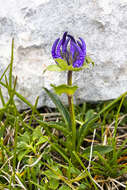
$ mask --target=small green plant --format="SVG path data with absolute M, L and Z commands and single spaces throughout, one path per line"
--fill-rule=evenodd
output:
M 55 65 L 49 65 L 46 70 L 53 71 L 67 71 L 67 84 L 63 84 L 58 86 L 51 84 L 54 90 L 57 95 L 62 95 L 60 94 L 65 93 L 67 95 L 68 101 L 69 113 L 68 111 L 62 103 L 60 99 L 56 95 L 45 88 L 44 89 L 52 100 L 62 115 L 65 123 L 65 125 L 63 126 L 68 134 L 66 138 L 66 146 L 69 148 L 70 152 L 76 151 L 78 152 L 83 142 L 83 140 L 87 135 L 90 129 L 98 127 L 99 126 L 94 123 L 101 117 L 99 116 L 108 110 L 118 101 L 123 97 L 123 101 L 126 94 L 126 93 L 103 109 L 97 114 L 93 114 L 92 110 L 90 111 L 89 109 L 89 114 L 93 115 L 91 116 L 88 115 L 84 123 L 84 121 L 79 125 L 77 125 L 75 117 L 75 111 L 74 107 L 73 96 L 78 87 L 72 85 L 72 72 L 75 71 L 79 71 L 83 69 L 88 68 L 88 66 L 91 62 L 94 66 L 94 63 L 91 58 L 86 55 L 86 46 L 85 42 L 82 38 L 78 38 L 81 40 L 76 42 L 76 41 L 73 36 L 72 36 L 66 32 L 65 32 L 61 40 L 59 39 L 61 38 L 56 39 L 52 47 L 52 56 L 56 63 Z M 104 150 L 107 147 L 103 147 Z
M 49 65 L 46 70 L 53 71 L 67 71 L 67 84 L 63 84 L 58 86 L 51 84 L 56 94 L 60 95 L 64 92 L 66 94 L 68 99 L 69 112 L 69 114 L 67 109 L 63 106 L 62 102 L 52 93 L 47 90 L 49 89 L 44 88 L 45 90 L 57 107 L 62 114 L 64 118 L 66 130 L 68 131 L 68 135 L 66 144 L 70 147 L 71 148 L 69 148 L 71 152 L 76 150 L 79 149 L 78 140 L 79 139 L 81 134 L 80 131 L 82 129 L 76 127 L 75 114 L 74 107 L 73 96 L 78 87 L 72 85 L 72 72 L 75 71 L 79 71 L 85 68 L 87 68 L 90 63 L 94 64 L 90 57 L 86 56 L 86 46 L 85 42 L 82 38 L 78 38 L 81 40 L 76 42 L 76 41 L 73 36 L 72 36 L 66 32 L 65 32 L 62 39 L 60 41 L 60 38 L 56 39 L 52 47 L 52 56 L 56 63 L 55 65 Z

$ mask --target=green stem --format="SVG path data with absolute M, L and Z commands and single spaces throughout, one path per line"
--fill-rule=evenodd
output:
M 16 156 L 17 150 L 17 145 L 18 131 L 19 128 L 18 121 L 16 118 L 15 122 L 14 126 L 15 124 L 15 131 L 14 144 L 14 151 L 13 164 L 13 181 L 15 184 L 15 174 L 16 168 L 15 170 L 16 166 L 16 160 L 17 154 Z
M 68 100 L 69 110 L 71 118 L 71 122 L 72 132 L 72 140 L 73 150 L 75 150 L 76 142 L 76 128 L 75 117 L 74 108 L 73 95 L 68 95 Z M 67 82 L 68 85 L 72 86 L 72 71 L 68 71 Z

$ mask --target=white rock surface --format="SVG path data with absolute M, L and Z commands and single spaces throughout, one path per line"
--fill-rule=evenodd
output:
M 38 107 L 45 105 L 51 106 L 53 105 L 42 89 L 42 85 L 50 89 L 50 83 L 59 84 L 66 82 L 66 73 L 61 73 L 47 72 L 43 75 L 43 71 L 49 63 L 53 63 L 53 61 L 50 53 L 52 44 L 57 37 L 62 36 L 63 32 L 67 31 L 77 38 L 80 36 L 83 37 L 87 45 L 87 54 L 91 56 L 95 63 L 95 67 L 73 74 L 74 79 L 74 83 L 79 85 L 79 89 L 76 93 L 75 98 L 76 102 L 91 101 L 106 100 L 115 98 L 126 91 L 127 91 L 127 0 L 118 0 L 120 1 L 112 0 L 63 0 L 24 0 L 20 1 L 16 0 L 0 0 L 0 76 L 10 61 L 11 38 L 15 37 L 15 54 L 13 75 L 18 76 L 17 91 L 25 97 L 32 103 L 34 103 L 37 96 L 40 96 Z M 23 109 L 27 107 L 16 98 L 19 109 Z M 5 99 L 7 99 L 7 92 L 2 88 Z M 63 99 L 66 103 L 66 99 L 63 95 Z

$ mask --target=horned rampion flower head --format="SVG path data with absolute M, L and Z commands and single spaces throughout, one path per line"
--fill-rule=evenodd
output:
M 85 68 L 88 68 L 88 64 L 92 63 L 93 65 L 94 63 L 91 59 L 91 58 L 86 55 L 86 44 L 84 40 L 80 37 L 79 38 L 76 42 L 75 38 L 71 35 L 67 33 L 69 32 L 65 32 L 62 37 L 62 39 L 58 38 L 54 41 L 52 48 L 52 51 L 51 51 L 53 59 L 55 60 L 56 64 L 52 64 L 47 67 L 44 71 L 45 72 L 46 70 L 51 71 L 59 71 L 57 72 L 66 71 L 79 71 Z
M 55 41 L 52 47 L 52 55 L 53 59 L 61 59 L 66 61 L 68 65 L 72 65 L 74 69 L 75 68 L 79 68 L 83 66 L 85 60 L 86 54 L 86 45 L 84 40 L 83 40 L 80 36 L 78 41 L 76 41 L 72 35 L 68 34 L 68 32 L 65 32 L 63 35 L 62 39 L 59 38 L 55 40 Z

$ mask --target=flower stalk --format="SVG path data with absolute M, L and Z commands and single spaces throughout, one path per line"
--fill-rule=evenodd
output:
M 68 101 L 69 109 L 71 120 L 72 134 L 72 144 L 73 150 L 75 150 L 76 144 L 76 128 L 75 115 L 74 108 L 73 95 L 67 95 L 68 97 Z M 68 85 L 71 86 L 72 86 L 72 71 L 68 71 L 67 82 Z

